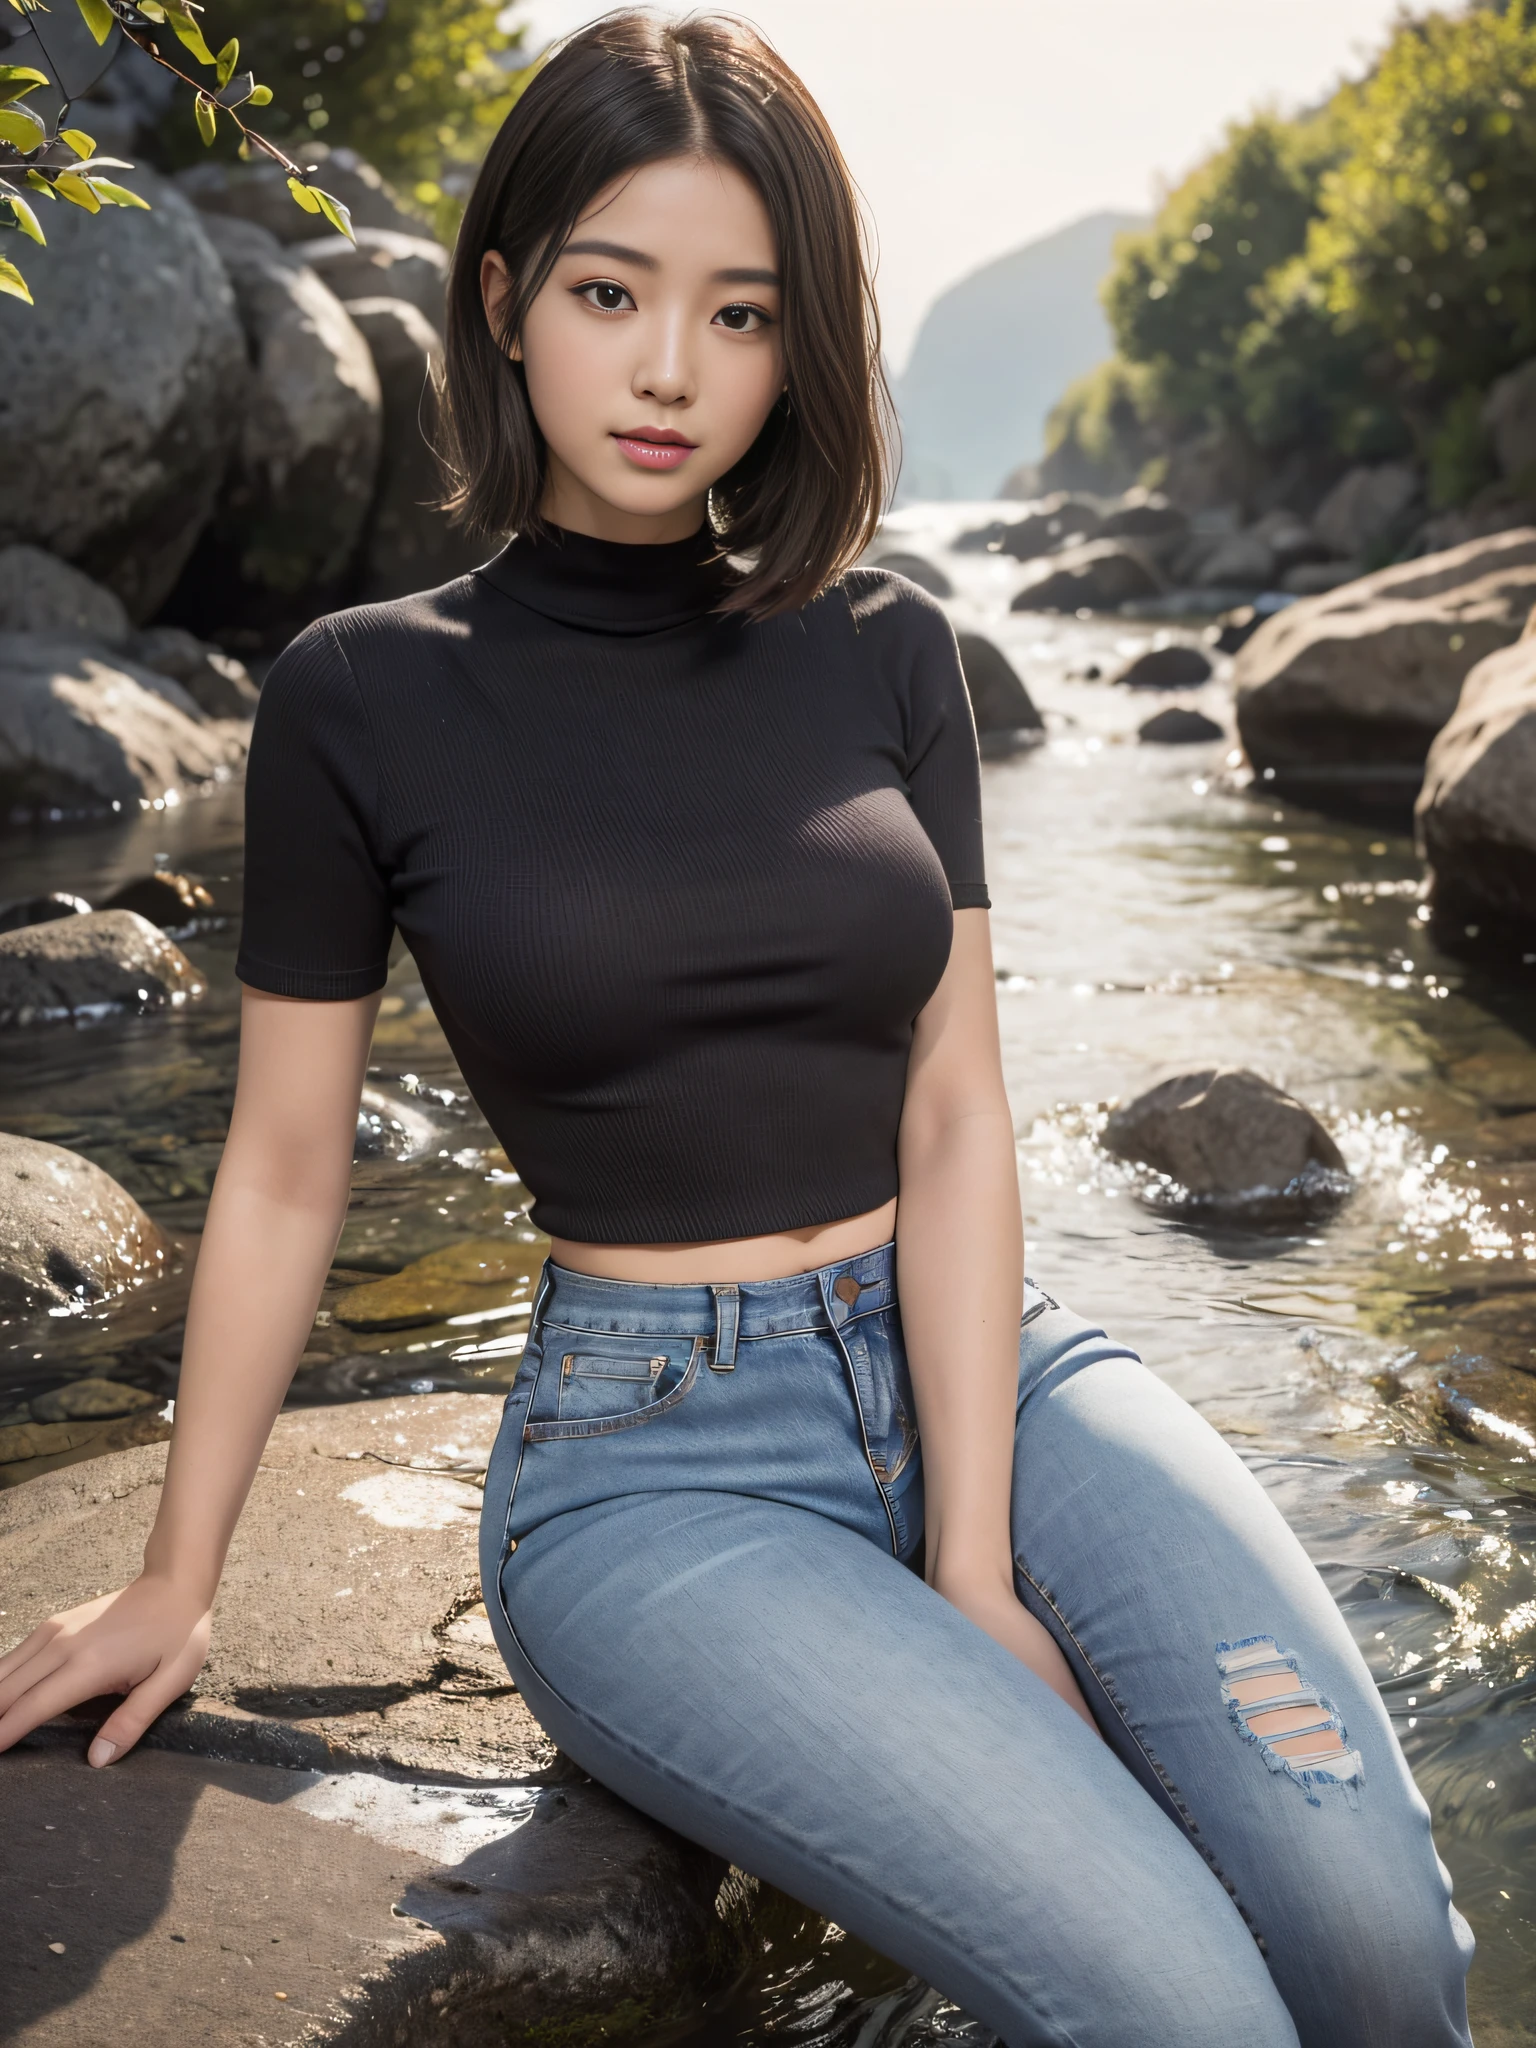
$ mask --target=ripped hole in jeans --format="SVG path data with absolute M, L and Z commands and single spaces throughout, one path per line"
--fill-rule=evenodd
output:
M 1215 1656 L 1222 1698 L 1239 1733 L 1256 1746 L 1269 1770 L 1288 1776 L 1301 1787 L 1310 1805 L 1321 1806 L 1318 1788 L 1326 1787 L 1341 1791 L 1352 1808 L 1358 1804 L 1358 1789 L 1363 1782 L 1363 1760 L 1349 1745 L 1342 1718 L 1325 1696 L 1302 1676 L 1296 1656 L 1281 1650 L 1275 1637 L 1265 1635 L 1215 1645 Z

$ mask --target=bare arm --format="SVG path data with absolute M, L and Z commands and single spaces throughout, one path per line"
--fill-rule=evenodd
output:
M 293 1001 L 245 990 L 238 1077 L 230 1129 L 211 1199 L 190 1300 L 173 1436 L 159 1509 L 146 1548 L 142 1575 L 129 1586 L 50 1619 L 0 1662 L 0 1749 L 82 1700 L 118 1690 L 127 1694 L 91 1744 L 91 1762 L 106 1763 L 136 1742 L 150 1722 L 190 1685 L 206 1656 L 212 1606 L 228 1545 L 309 1331 L 347 1208 L 358 1102 L 379 996 L 344 1002 Z
M 1003 1084 L 988 915 L 981 909 L 956 913 L 954 944 L 944 978 L 917 1020 L 899 1138 L 898 1276 L 902 1318 L 923 1445 L 928 1583 L 1024 1662 L 1092 1724 L 1070 1669 L 1047 1631 L 1020 1605 L 1013 1587 L 1010 1504 L 1023 1278 L 1023 1234 L 1011 1113 Z

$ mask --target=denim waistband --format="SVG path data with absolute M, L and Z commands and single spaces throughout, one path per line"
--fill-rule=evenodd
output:
M 771 1337 L 809 1330 L 832 1331 L 851 1319 L 891 1306 L 895 1300 L 895 1244 L 891 1243 L 809 1272 L 771 1280 L 713 1284 L 671 1284 L 625 1281 L 590 1276 L 546 1262 L 534 1323 L 607 1334 L 705 1338 L 717 1342 Z

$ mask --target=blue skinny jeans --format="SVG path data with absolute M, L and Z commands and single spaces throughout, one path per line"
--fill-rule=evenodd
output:
M 614 1283 L 547 1266 L 487 1478 L 481 1549 L 487 1608 L 509 1668 L 547 1732 L 581 1766 L 632 1804 L 819 1911 L 931 1983 L 1018 2048 L 1466 2048 L 1464 1979 L 1473 1945 L 1431 1841 L 1430 1822 L 1367 1669 L 1325 1587 L 1274 1505 L 1218 1435 L 1129 1351 L 1031 1286 L 1022 1322 L 1011 1522 L 1018 1592 L 1068 1657 L 1104 1738 L 909 1568 L 922 1536 L 921 1459 L 896 1297 L 892 1247 L 806 1275 L 729 1287 Z M 1305 1725 L 1283 1744 L 1252 1729 L 1269 1689 L 1252 1681 L 1293 1671 Z

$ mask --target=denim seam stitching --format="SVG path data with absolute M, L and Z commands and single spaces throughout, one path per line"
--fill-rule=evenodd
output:
M 1180 1817 L 1187 1835 L 1234 1903 L 1262 1955 L 1268 1959 L 1268 1945 L 1232 1882 L 1219 1864 L 1173 1779 L 1131 1719 L 1113 1684 L 1088 1651 L 1050 1592 L 1037 1580 L 1020 1555 L 1014 1555 L 1014 1566 L 1051 1610 L 1108 1699 L 1125 1730 L 1152 1769 Z
M 695 1383 L 703 1339 L 695 1336 L 687 1370 L 678 1385 L 659 1400 L 644 1407 L 618 1416 L 566 1421 L 525 1422 L 523 1437 L 525 1443 L 583 1439 L 613 1433 L 643 1425 L 679 1404 Z
M 876 1468 L 868 1434 L 867 1423 L 857 1383 L 857 1374 L 842 1334 L 842 1327 L 834 1322 L 831 1333 L 841 1357 L 859 1425 L 860 1437 L 867 1465 L 885 1513 L 890 1535 L 893 1557 L 900 1558 L 901 1542 L 894 1508 L 885 1484 Z M 826 1289 L 823 1279 L 823 1294 Z

